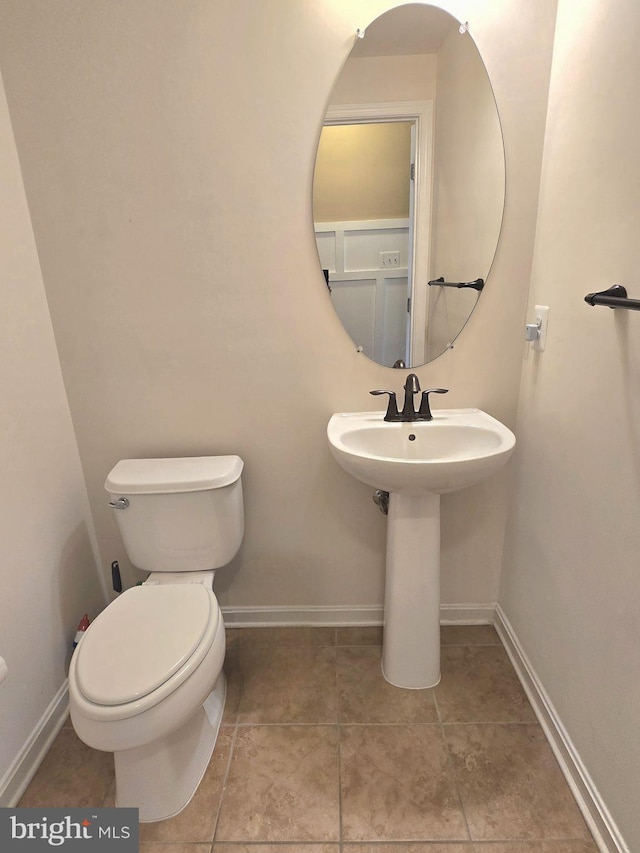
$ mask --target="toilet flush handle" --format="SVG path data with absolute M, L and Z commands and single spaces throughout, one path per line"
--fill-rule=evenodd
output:
M 125 497 L 121 497 L 114 501 L 109 501 L 109 506 L 113 509 L 118 509 L 122 510 L 127 508 L 129 505 L 129 500 Z

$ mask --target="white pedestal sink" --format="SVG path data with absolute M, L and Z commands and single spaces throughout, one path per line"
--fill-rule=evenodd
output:
M 440 494 L 466 488 L 489 476 L 506 462 L 515 447 L 515 437 L 509 428 L 479 409 L 451 409 L 434 412 L 432 421 L 384 422 L 382 412 L 348 413 L 334 414 L 329 421 L 327 433 L 332 454 L 343 469 L 364 483 L 390 492 L 387 539 L 382 669 L 386 680 L 399 687 L 417 689 L 435 686 L 440 681 Z

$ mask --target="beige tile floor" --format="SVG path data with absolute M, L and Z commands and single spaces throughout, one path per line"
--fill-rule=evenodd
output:
M 406 691 L 388 685 L 380 674 L 381 629 L 281 628 L 228 630 L 227 660 L 228 698 L 218 744 L 203 781 L 189 806 L 175 819 L 140 826 L 141 853 L 484 853 L 598 853 L 596 847 L 492 626 L 442 627 L 442 681 L 434 690 Z M 22 799 L 20 806 L 108 806 L 114 804 L 113 757 L 85 747 L 68 724 L 60 733 Z

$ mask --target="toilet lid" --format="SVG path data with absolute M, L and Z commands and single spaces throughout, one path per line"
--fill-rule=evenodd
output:
M 210 621 L 220 617 L 213 592 L 200 583 L 136 586 L 126 591 L 107 607 L 91 624 L 75 652 L 78 687 L 87 699 L 99 705 L 119 705 L 139 699 L 157 689 L 179 670 L 198 650 Z

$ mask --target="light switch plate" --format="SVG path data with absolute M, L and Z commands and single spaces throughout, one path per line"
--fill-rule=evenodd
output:
M 381 268 L 395 267 L 399 267 L 400 261 L 400 251 L 388 251 L 379 253 L 380 263 Z
M 540 332 L 538 338 L 532 342 L 532 347 L 534 351 L 541 352 L 545 350 L 547 334 L 548 324 L 549 306 L 545 306 L 535 305 L 535 322 L 540 321 Z

